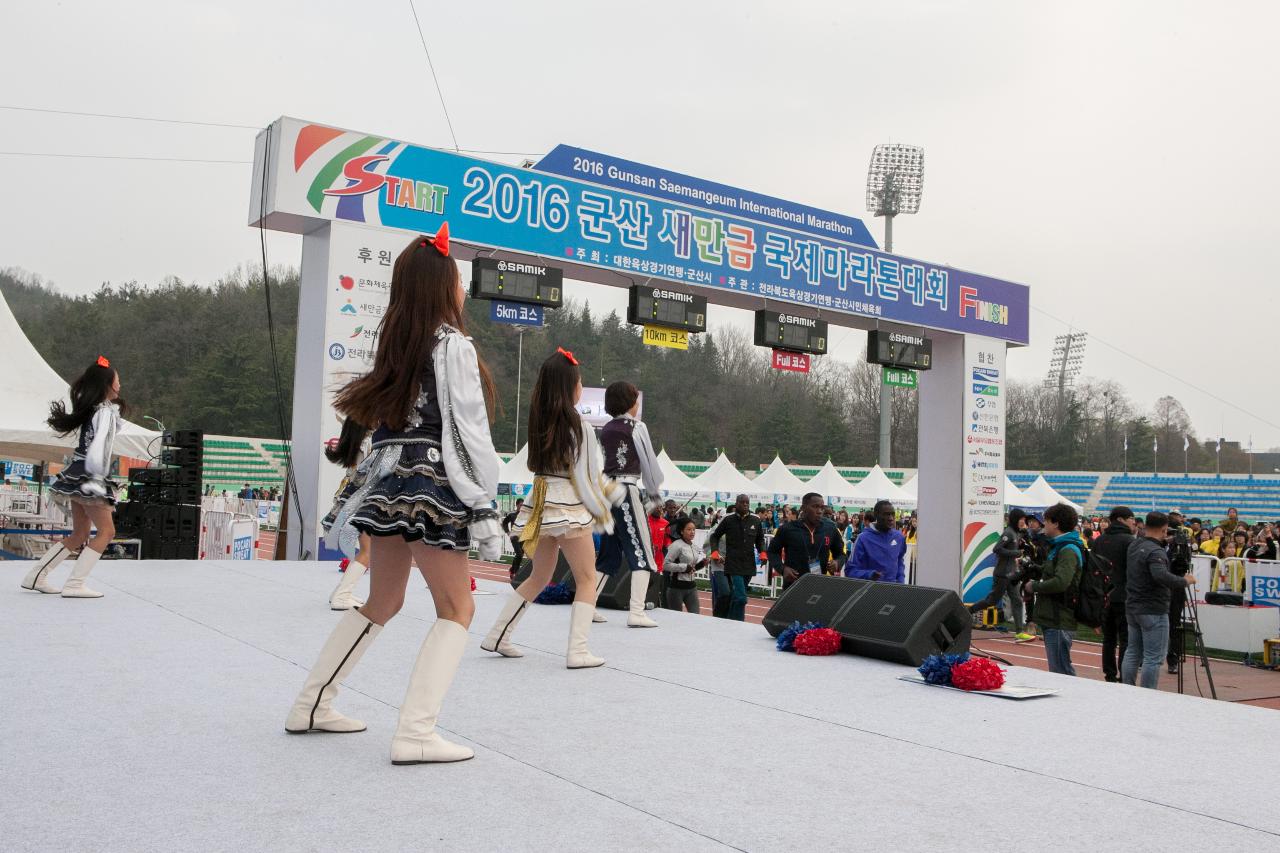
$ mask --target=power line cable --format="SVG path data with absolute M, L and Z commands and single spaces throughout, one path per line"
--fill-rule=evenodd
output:
M 293 516 L 299 521 L 298 530 L 288 531 L 288 518 L 282 520 L 287 532 L 291 534 L 296 544 L 298 559 L 306 559 L 303 536 L 306 527 L 293 464 L 293 445 L 289 430 L 286 425 L 284 400 L 276 338 L 266 244 L 264 220 L 267 206 L 267 191 L 272 158 L 265 158 L 259 195 L 258 222 L 266 313 L 277 417 L 280 437 L 286 448 L 286 489 L 293 499 Z M 267 135 L 265 149 L 269 151 L 273 126 L 269 126 L 266 131 Z
M 0 110 L 6 110 L 98 118 L 173 124 L 253 130 L 258 131 L 263 130 L 261 126 L 154 117 L 147 117 L 105 113 L 98 113 L 5 105 L 0 105 Z M 540 156 L 542 152 L 495 150 L 489 149 L 461 149 L 457 147 L 455 138 L 454 150 L 463 153 L 531 157 Z
M 455 151 L 460 151 L 456 135 L 447 108 L 444 97 L 422 30 L 418 15 L 413 0 L 408 1 L 426 58 L 433 78 L 450 133 L 453 140 Z
M 1280 430 L 1280 426 L 1207 389 L 1203 388 L 1172 372 L 1164 369 L 1099 337 L 1095 334 L 1070 323 L 1036 306 L 1032 306 L 1033 310 L 1069 328 L 1084 332 L 1088 337 L 1144 366 L 1178 382 L 1270 427 Z
M 143 161 L 189 163 L 251 165 L 253 161 L 247 160 L 230 160 L 166 157 L 135 155 L 117 155 L 49 152 L 10 151 L 0 151 L 0 156 L 53 157 L 59 158 Z
M 0 109 L 7 110 L 74 116 L 125 120 L 173 124 L 238 129 L 261 130 L 258 126 L 228 123 L 138 116 L 65 110 L 48 108 L 40 108 L 9 105 L 0 105 Z

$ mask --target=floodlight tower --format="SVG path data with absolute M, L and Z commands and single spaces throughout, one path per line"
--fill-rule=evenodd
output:
M 1047 388 L 1057 387 L 1057 404 L 1059 419 L 1064 414 L 1066 389 L 1071 386 L 1082 369 L 1087 332 L 1071 332 L 1056 336 L 1049 371 L 1044 383 Z
M 884 251 L 893 253 L 893 218 L 899 214 L 914 214 L 918 212 L 922 195 L 924 154 L 923 147 L 890 143 L 875 145 L 868 170 L 866 198 L 867 209 L 876 217 L 884 216 Z M 885 468 L 891 466 L 891 410 L 892 388 L 884 383 L 882 370 L 880 393 L 879 464 Z

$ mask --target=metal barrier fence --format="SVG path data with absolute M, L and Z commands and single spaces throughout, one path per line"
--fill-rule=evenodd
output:
M 201 514 L 200 559 L 239 560 L 255 560 L 259 528 L 256 519 L 240 513 L 204 509 Z

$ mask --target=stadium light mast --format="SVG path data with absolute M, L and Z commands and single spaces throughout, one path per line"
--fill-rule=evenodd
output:
M 914 214 L 918 212 L 922 195 L 924 150 L 919 146 L 888 143 L 875 145 L 868 170 L 866 196 L 867 210 L 877 217 L 884 216 L 884 251 L 893 253 L 893 219 L 898 214 Z M 880 390 L 879 463 L 884 469 L 891 466 L 891 410 L 892 388 L 884 383 L 882 370 Z
M 1049 369 L 1045 382 L 1045 387 L 1057 389 L 1057 406 L 1059 420 L 1065 415 L 1065 405 L 1066 389 L 1074 384 L 1074 380 L 1081 372 L 1087 336 L 1086 332 L 1070 332 L 1056 337 Z

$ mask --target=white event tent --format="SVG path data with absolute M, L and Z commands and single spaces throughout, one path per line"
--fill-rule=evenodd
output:
M 68 382 L 59 376 L 42 358 L 21 329 L 5 300 L 0 295 L 0 339 L 3 343 L 0 389 L 4 395 L 4 403 L 0 410 L 0 457 L 33 462 L 59 461 L 72 452 L 78 440 L 77 433 L 59 437 L 45 424 L 51 402 L 59 397 L 67 401 Z M 160 433 L 126 421 L 117 433 L 113 447 L 114 455 L 149 460 L 153 443 L 158 451 Z M 128 397 L 126 377 L 122 396 Z
M 533 481 L 533 474 L 527 467 L 528 449 L 527 443 L 507 462 L 501 465 L 499 471 L 499 483 L 514 485 L 531 485 Z
M 865 478 L 852 487 L 851 498 L 856 501 L 865 501 L 869 505 L 879 500 L 885 499 L 896 502 L 905 503 L 915 503 L 914 499 L 910 498 L 902 489 L 891 481 L 877 463 L 871 470 Z
M 908 500 L 912 503 L 918 503 L 918 474 L 915 474 L 908 480 L 899 487 L 904 495 L 906 500 Z
M 1079 505 L 1069 500 L 1052 488 L 1041 474 L 1027 489 L 1023 490 L 1020 498 L 1014 505 L 1026 509 L 1042 509 L 1060 503 L 1068 505 L 1078 510 L 1082 509 Z M 1006 498 L 1006 503 L 1010 502 Z
M 801 480 L 781 461 L 780 456 L 776 455 L 774 460 L 750 482 L 757 493 L 763 495 L 768 494 L 773 496 L 772 500 L 784 500 L 790 502 L 798 502 L 803 495 L 813 490 Z
M 825 465 L 805 485 L 805 492 L 816 492 L 822 494 L 828 502 L 837 503 L 855 502 L 854 485 L 841 476 L 829 459 Z
M 663 475 L 662 493 L 669 497 L 691 498 L 706 490 L 700 490 L 696 482 L 677 467 L 664 448 L 659 454 L 657 458 L 659 468 Z
M 753 496 L 763 496 L 748 478 L 739 471 L 721 452 L 714 463 L 693 481 L 700 492 L 729 494 L 732 501 L 739 494 L 747 494 Z
M 1012 480 L 1006 475 L 1004 479 L 1004 503 L 1008 506 L 1021 506 L 1020 501 L 1024 499 L 1024 494 Z

